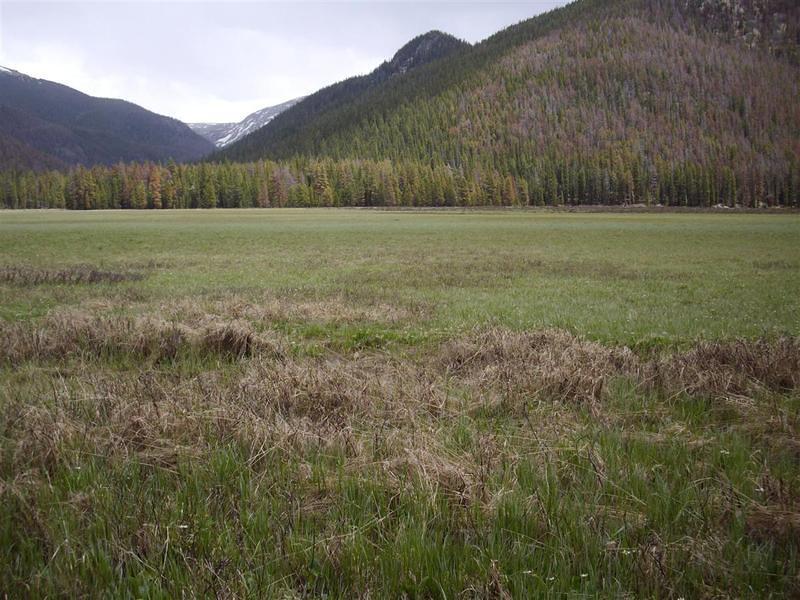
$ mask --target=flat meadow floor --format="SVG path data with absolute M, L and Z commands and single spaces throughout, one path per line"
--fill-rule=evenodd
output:
M 0 211 L 0 595 L 31 597 L 494 597 L 782 597 L 800 593 L 800 214 L 485 212 L 273 209 L 192 211 Z

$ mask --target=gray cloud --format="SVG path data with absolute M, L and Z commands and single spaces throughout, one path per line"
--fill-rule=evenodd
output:
M 190 121 L 237 121 L 254 110 L 305 94 L 345 78 L 370 71 L 411 38 L 432 29 L 440 29 L 474 43 L 504 27 L 562 4 L 565 0 L 522 2 L 173 2 L 0 2 L 0 64 L 34 76 L 54 80 L 94 95 L 123 98 L 160 113 Z

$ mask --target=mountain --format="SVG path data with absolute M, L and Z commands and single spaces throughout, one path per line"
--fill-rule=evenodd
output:
M 396 75 L 403 74 L 413 69 L 442 58 L 459 50 L 469 48 L 469 44 L 450 35 L 439 31 L 433 30 L 411 40 L 399 50 L 396 53 L 390 61 L 385 62 L 370 74 L 366 76 L 366 80 L 372 85 L 381 83 Z
M 168 159 L 183 161 L 201 158 L 213 150 L 214 146 L 178 120 L 156 114 L 126 101 L 93 97 L 58 83 L 34 78 L 10 69 L 0 67 L 0 168 L 16 167 L 47 168 L 78 164 L 110 164 L 122 161 L 164 161 Z
M 434 61 L 462 48 L 469 47 L 469 44 L 441 31 L 431 31 L 413 39 L 396 52 L 392 59 L 383 63 L 370 74 L 351 78 L 319 91 L 311 97 L 301 97 L 272 107 L 268 107 L 249 115 L 239 123 L 189 123 L 192 129 L 221 148 L 231 145 L 268 124 L 280 114 L 298 104 L 302 104 L 293 114 L 295 120 L 300 121 L 304 118 L 304 114 L 328 110 L 334 106 L 346 104 L 365 90 L 376 87 L 395 76 L 403 74 L 427 63 Z M 303 104 L 304 99 L 309 101 Z
M 369 85 L 360 77 L 318 92 L 276 118 L 272 123 L 219 153 L 222 157 L 240 160 L 287 159 L 297 155 L 336 159 L 366 159 L 441 165 L 479 182 L 510 176 L 538 194 L 543 201 L 637 201 L 668 198 L 673 204 L 700 194 L 705 198 L 793 197 L 800 172 L 800 69 L 795 62 L 798 24 L 799 4 L 780 0 L 581 0 L 511 27 L 472 47 L 460 44 L 442 57 L 388 78 L 373 74 L 381 84 Z
M 396 52 L 392 59 L 383 63 L 369 74 L 350 78 L 322 89 L 302 100 L 276 117 L 268 125 L 232 144 L 216 155 L 218 158 L 245 159 L 261 156 L 266 146 L 284 147 L 286 155 L 302 152 L 303 148 L 294 145 L 297 132 L 304 131 L 318 118 L 355 105 L 360 98 L 372 91 L 380 90 L 389 82 L 411 73 L 426 65 L 470 47 L 467 43 L 441 31 L 431 31 L 413 39 Z
M 237 123 L 188 123 L 189 127 L 198 134 L 213 143 L 216 147 L 221 148 L 231 144 L 262 127 L 273 120 L 277 115 L 301 101 L 305 97 L 300 97 L 277 105 L 264 108 L 252 113 Z

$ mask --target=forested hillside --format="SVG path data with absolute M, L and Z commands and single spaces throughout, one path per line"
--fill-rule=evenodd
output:
M 260 157 L 267 151 L 265 143 L 285 148 L 284 155 L 302 154 L 307 150 L 299 138 L 305 135 L 314 135 L 309 131 L 316 131 L 314 124 L 319 120 L 325 121 L 334 118 L 341 119 L 343 114 L 349 115 L 351 119 L 358 115 L 359 107 L 369 103 L 374 97 L 384 94 L 386 89 L 392 89 L 396 79 L 406 83 L 411 75 L 425 66 L 469 48 L 469 44 L 439 31 L 431 31 L 413 39 L 396 52 L 392 59 L 384 63 L 367 75 L 353 77 L 319 90 L 277 116 L 267 125 L 229 146 L 215 156 L 219 159 L 246 160 Z M 346 122 L 340 121 L 342 127 Z
M 795 0 L 684 0 L 683 6 L 673 12 L 681 23 L 680 17 L 687 17 L 690 23 L 712 32 L 726 41 L 739 42 L 750 48 L 758 48 L 766 50 L 777 57 L 796 63 L 800 62 L 800 4 Z
M 284 158 L 300 154 L 313 154 L 329 151 L 326 142 L 331 137 L 347 137 L 352 130 L 367 127 L 369 122 L 383 118 L 420 99 L 431 99 L 455 89 L 461 97 L 468 97 L 474 84 L 486 77 L 486 68 L 492 69 L 491 80 L 503 80 L 505 75 L 493 68 L 506 55 L 527 44 L 540 41 L 547 36 L 564 32 L 573 34 L 605 20 L 627 17 L 643 24 L 653 24 L 704 38 L 713 46 L 729 42 L 741 50 L 768 51 L 785 58 L 796 56 L 800 45 L 800 5 L 789 0 L 580 0 L 501 31 L 477 46 L 453 48 L 443 60 L 434 61 L 406 75 L 362 91 L 343 102 L 310 109 L 316 94 L 244 141 L 229 148 L 220 157 L 242 160 L 261 158 Z M 671 65 L 672 56 L 666 55 L 654 67 L 670 76 L 683 65 Z M 602 51 L 614 45 L 615 39 L 598 40 L 591 48 Z M 597 57 L 605 62 L 616 60 L 617 56 L 605 54 Z M 551 56 L 557 59 L 560 47 L 549 49 Z M 601 111 L 619 109 L 613 105 L 597 107 Z M 335 89 L 355 80 L 349 80 L 326 89 Z M 662 91 L 657 85 L 649 91 L 656 93 Z M 569 88 L 571 81 L 559 82 Z M 566 42 L 562 49 L 569 51 Z M 435 134 L 449 135 L 446 131 Z
M 800 71 L 788 58 L 796 47 L 798 9 L 784 2 L 685 2 L 620 0 L 612 3 L 584 0 L 505 30 L 473 48 L 467 48 L 370 91 L 347 104 L 309 117 L 301 124 L 290 120 L 292 110 L 221 155 L 235 159 L 286 159 L 299 155 L 434 162 L 455 169 L 471 179 L 490 169 L 525 180 L 528 188 L 548 202 L 674 202 L 673 194 L 664 191 L 673 179 L 685 180 L 712 201 L 751 203 L 765 188 L 787 186 L 798 166 Z

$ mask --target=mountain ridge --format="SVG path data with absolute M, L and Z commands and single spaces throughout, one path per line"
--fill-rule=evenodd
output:
M 304 127 L 307 121 L 319 115 L 331 112 L 353 104 L 363 95 L 381 88 L 387 82 L 405 77 L 433 63 L 472 45 L 451 35 L 437 30 L 432 30 L 414 38 L 402 46 L 390 59 L 383 62 L 370 73 L 349 78 L 318 90 L 279 115 L 267 125 L 216 153 L 212 159 L 239 159 L 253 154 L 253 148 L 259 146 L 261 137 L 271 135 L 276 130 L 278 138 L 291 134 L 295 131 Z
M 723 43 L 736 42 L 755 51 L 763 47 L 777 55 L 782 54 L 763 41 L 776 35 L 760 36 L 741 33 L 754 30 L 771 8 L 785 7 L 788 17 L 775 21 L 775 30 L 797 31 L 800 9 L 783 0 L 580 0 L 570 3 L 501 30 L 472 47 L 468 45 L 409 72 L 402 78 L 391 78 L 352 97 L 349 102 L 305 111 L 303 119 L 293 118 L 301 107 L 296 107 L 254 134 L 229 147 L 211 159 L 254 160 L 260 158 L 279 160 L 301 155 L 338 157 L 346 155 L 331 151 L 331 138 L 347 138 L 352 130 L 372 126 L 414 102 L 442 94 L 468 80 L 512 50 L 554 32 L 576 27 L 590 27 L 594 22 L 633 15 L 645 22 L 667 24 L 702 37 L 711 36 Z M 729 6 L 733 6 L 732 13 L 738 16 L 738 34 L 733 35 L 721 24 L 730 22 Z M 398 158 L 383 154 L 346 153 L 351 158 Z M 425 134 L 429 147 L 439 145 L 433 137 L 446 137 L 446 133 L 436 131 L 434 135 Z M 783 55 L 791 59 L 793 51 L 784 49 Z M 800 45 L 800 36 L 795 43 L 789 45 L 796 50 Z
M 18 149 L 17 166 L 41 167 L 41 156 L 50 157 L 49 163 L 69 165 L 111 164 L 120 161 L 151 160 L 194 160 L 204 157 L 213 150 L 213 146 L 177 119 L 155 113 L 125 100 L 94 97 L 57 82 L 36 78 L 3 66 L 0 70 L 0 105 L 5 109 L 0 112 L 0 137 Z

